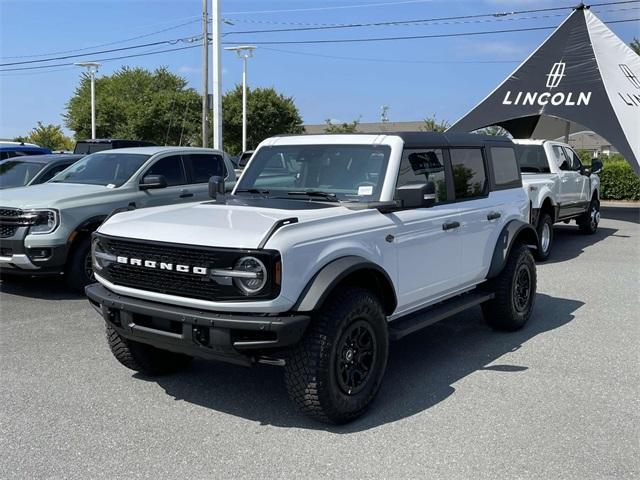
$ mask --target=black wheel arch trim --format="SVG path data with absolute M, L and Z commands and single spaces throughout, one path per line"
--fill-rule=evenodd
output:
M 386 314 L 391 316 L 397 305 L 397 298 L 393 283 L 385 270 L 378 265 L 362 257 L 356 256 L 345 256 L 334 260 L 322 267 L 306 285 L 292 309 L 293 312 L 310 312 L 319 308 L 337 286 L 350 275 L 360 271 L 373 270 L 380 275 L 386 285 L 379 285 L 387 290 L 391 290 L 391 295 L 386 294 L 384 298 L 380 298 Z
M 507 223 L 502 230 L 495 245 L 490 267 L 486 279 L 495 278 L 504 268 L 513 246 L 517 241 L 522 240 L 523 243 L 533 249 L 537 249 L 539 240 L 536 230 L 531 224 L 515 219 Z

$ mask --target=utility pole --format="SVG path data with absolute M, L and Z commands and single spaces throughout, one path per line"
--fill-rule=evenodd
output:
M 222 84 L 221 48 L 220 15 L 220 0 L 212 0 L 212 9 L 211 13 L 212 19 L 212 45 L 213 53 L 212 57 L 213 81 L 213 148 L 222 150 L 223 146 L 222 115 L 222 96 L 221 92 Z
M 237 53 L 238 57 L 243 60 L 242 94 L 242 150 L 244 153 L 247 149 L 247 62 L 253 56 L 253 52 L 256 48 L 256 46 L 248 45 L 241 45 L 243 46 L 230 47 L 226 47 L 225 50 L 234 51 Z
M 101 64 L 96 62 L 78 62 L 73 65 L 86 68 L 91 80 L 91 132 L 92 130 L 91 138 L 94 139 L 96 138 L 96 119 L 95 96 L 95 79 L 98 69 Z
M 202 7 L 202 25 L 203 45 L 202 72 L 203 76 L 202 95 L 202 147 L 205 148 L 208 146 L 208 138 L 209 134 L 208 123 L 208 73 L 209 47 L 208 24 L 208 0 L 203 0 Z

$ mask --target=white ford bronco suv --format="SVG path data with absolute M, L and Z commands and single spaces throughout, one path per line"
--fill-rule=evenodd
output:
M 599 200 L 600 180 L 597 174 L 602 168 L 602 162 L 594 160 L 590 169 L 583 166 L 578 156 L 569 145 L 555 141 L 539 140 L 513 140 L 518 146 L 518 153 L 523 185 L 529 195 L 531 203 L 531 223 L 537 230 L 539 243 L 536 255 L 537 260 L 544 261 L 550 256 L 553 240 L 553 224 L 560 221 L 567 223 L 574 219 L 582 233 L 591 234 L 596 233 L 600 217 L 600 205 Z
M 329 135 L 273 137 L 260 144 L 231 195 L 225 197 L 223 180 L 214 176 L 209 183 L 213 201 L 122 212 L 110 217 L 93 236 L 92 247 L 96 283 L 85 288 L 89 300 L 106 321 L 107 339 L 113 354 L 125 367 L 148 374 L 170 373 L 186 366 L 193 356 L 247 365 L 258 363 L 283 365 L 288 393 L 305 414 L 325 422 L 345 423 L 361 415 L 376 395 L 384 375 L 390 342 L 470 307 L 481 305 L 488 324 L 500 330 L 520 329 L 530 317 L 536 293 L 536 268 L 530 248 L 536 248 L 538 236 L 528 221 L 529 202 L 522 184 L 513 144 L 509 139 L 468 134 L 414 133 L 388 135 Z

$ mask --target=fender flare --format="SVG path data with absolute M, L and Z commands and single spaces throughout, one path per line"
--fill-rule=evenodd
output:
M 89 218 L 85 220 L 74 229 L 74 233 L 90 233 L 93 231 L 90 227 L 96 224 L 99 226 L 109 215 L 98 215 Z
M 538 249 L 538 236 L 536 230 L 528 223 L 514 219 L 507 223 L 503 228 L 499 236 L 495 245 L 490 267 L 486 279 L 495 278 L 504 268 L 513 246 L 517 240 L 522 239 L 524 244 L 532 248 Z
M 350 275 L 362 270 L 374 270 L 380 280 L 371 279 L 375 281 L 383 281 L 382 287 L 390 287 L 392 296 L 387 295 L 380 299 L 385 307 L 385 312 L 389 315 L 394 311 L 397 305 L 397 299 L 393 283 L 385 270 L 378 265 L 358 256 L 345 256 L 332 261 L 320 269 L 306 285 L 292 309 L 295 312 L 308 312 L 316 310 L 327 298 L 336 286 Z

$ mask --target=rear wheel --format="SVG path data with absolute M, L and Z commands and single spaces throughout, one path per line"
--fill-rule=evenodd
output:
M 598 199 L 594 197 L 591 202 L 589 207 L 589 211 L 579 218 L 577 223 L 579 228 L 582 233 L 588 234 L 592 234 L 596 233 L 600 219 L 600 203 Z
M 530 317 L 535 299 L 537 281 L 535 263 L 531 252 L 527 246 L 522 244 L 513 246 L 506 265 L 500 274 L 489 282 L 487 286 L 496 295 L 493 299 L 483 304 L 482 307 L 485 320 L 492 328 L 499 330 L 514 331 L 523 327 Z
M 65 272 L 66 281 L 69 287 L 81 293 L 84 293 L 84 288 L 95 281 L 94 279 L 91 256 L 91 239 L 88 235 L 87 237 L 79 241 L 79 243 L 75 244 L 71 253 Z
M 106 329 L 107 340 L 111 351 L 114 356 L 121 364 L 130 369 L 151 376 L 173 373 L 181 370 L 185 368 L 191 363 L 192 357 L 155 348 L 155 347 L 126 339 L 120 336 L 112 327 L 107 324 Z
M 535 254 L 536 260 L 543 261 L 549 258 L 551 252 L 553 240 L 553 221 L 551 217 L 548 213 L 542 212 L 540 216 L 537 228 L 538 237 L 539 239 L 538 248 Z
M 377 297 L 367 290 L 359 288 L 348 288 L 329 299 L 316 315 L 303 340 L 292 349 L 285 365 L 285 381 L 290 397 L 307 416 L 328 423 L 346 423 L 360 416 L 372 402 L 379 389 L 386 367 L 388 352 L 388 337 L 386 317 Z

